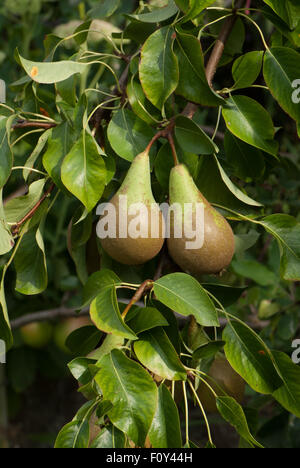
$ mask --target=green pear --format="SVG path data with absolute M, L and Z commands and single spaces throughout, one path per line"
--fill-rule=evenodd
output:
M 169 199 L 171 208 L 175 204 L 182 208 L 178 212 L 171 210 L 170 215 L 170 233 L 168 241 L 168 247 L 170 255 L 175 262 L 184 270 L 196 276 L 206 274 L 218 274 L 228 267 L 233 257 L 235 249 L 234 235 L 230 226 L 223 216 L 215 210 L 198 189 L 187 169 L 185 165 L 180 164 L 173 168 L 170 175 L 170 195 Z M 189 247 L 191 238 L 186 238 L 184 229 L 185 219 L 189 217 L 192 228 L 202 240 L 201 245 L 194 244 L 193 248 Z M 197 210 L 199 206 L 202 206 L 201 219 Z M 182 236 L 178 238 L 178 228 L 182 230 Z M 189 209 L 186 208 L 187 204 L 189 204 Z
M 165 225 L 163 215 L 153 196 L 151 185 L 151 177 L 150 168 L 149 154 L 148 150 L 136 156 L 119 190 L 110 202 L 111 207 L 114 207 L 116 215 L 116 232 L 109 231 L 109 236 L 100 240 L 103 249 L 115 260 L 123 264 L 130 265 L 140 265 L 154 258 L 162 248 L 165 237 Z

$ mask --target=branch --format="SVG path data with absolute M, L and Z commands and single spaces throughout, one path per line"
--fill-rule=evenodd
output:
M 42 311 L 29 314 L 25 315 L 21 317 L 11 321 L 11 326 L 12 330 L 18 329 L 26 325 L 36 322 L 52 321 L 58 318 L 69 318 L 85 316 L 89 315 L 89 308 L 84 309 L 81 313 L 77 313 L 78 309 L 69 309 L 64 307 L 60 307 L 55 309 Z
M 145 292 L 153 288 L 153 280 L 149 280 L 149 279 L 145 281 L 144 281 L 134 295 L 122 314 L 122 317 L 124 320 L 126 316 L 129 311 L 134 304 L 139 301 Z
M 52 192 L 54 190 L 55 186 L 56 185 L 52 184 L 47 191 L 43 196 L 36 204 L 24 217 L 24 218 L 14 225 L 11 230 L 13 235 L 17 235 L 19 232 L 20 227 L 27 221 L 32 218 L 38 209 L 45 200 Z
M 37 122 L 27 121 L 23 120 L 25 121 L 20 121 L 12 126 L 13 129 L 32 128 L 37 128 L 48 129 L 53 128 L 57 126 L 57 124 L 53 122 L 54 123 L 48 122 Z

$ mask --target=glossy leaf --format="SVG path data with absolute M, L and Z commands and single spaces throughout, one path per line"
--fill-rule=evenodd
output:
M 300 281 L 300 245 L 299 241 L 300 237 L 300 223 L 294 218 L 292 216 L 280 214 L 274 214 L 263 219 L 261 223 L 269 233 L 271 233 L 277 240 L 279 244 L 281 256 L 281 275 L 285 280 L 294 281 Z
M 178 63 L 173 51 L 174 35 L 174 31 L 171 27 L 167 26 L 158 30 L 150 36 L 144 45 L 141 54 L 140 68 L 139 69 L 140 80 L 147 98 L 159 109 L 161 110 L 169 96 L 175 91 L 178 85 L 179 77 Z
M 144 121 L 150 125 L 154 125 L 159 118 L 159 114 L 157 110 L 147 99 L 143 91 L 142 87 L 138 81 L 133 77 L 128 84 L 127 89 L 127 95 L 132 109 L 135 114 Z
M 149 23 L 158 23 L 167 20 L 175 15 L 178 11 L 178 9 L 176 5 L 173 0 L 170 0 L 167 6 L 160 8 L 155 9 L 152 11 L 148 13 L 144 13 L 136 15 L 128 15 L 128 17 L 142 22 Z
M 135 312 L 134 318 L 128 322 L 128 326 L 137 334 L 144 332 L 153 328 L 165 326 L 167 327 L 169 325 L 167 321 L 164 317 L 158 310 L 153 307 L 148 307 L 142 308 L 137 308 Z
M 208 343 L 203 345 L 196 349 L 193 353 L 193 360 L 206 359 L 216 355 L 220 350 L 224 347 L 225 343 L 224 341 L 212 341 Z
M 159 386 L 158 395 L 158 405 L 149 433 L 149 438 L 153 448 L 182 448 L 182 441 L 179 416 L 177 408 L 171 394 L 165 385 L 163 384 Z
M 243 55 L 237 59 L 235 61 L 232 68 L 232 74 L 235 82 L 233 87 L 235 90 L 249 87 L 255 82 L 259 75 L 262 69 L 263 51 L 252 51 Z
M 296 27 L 300 19 L 300 6 L 296 0 L 287 0 L 283 2 L 280 0 L 264 0 L 264 2 L 272 8 L 275 12 L 291 29 Z
M 112 333 L 134 341 L 137 338 L 133 331 L 124 323 L 119 310 L 115 286 L 113 286 L 103 289 L 97 296 L 91 304 L 90 315 L 92 320 L 98 329 L 107 333 Z
M 84 420 L 85 421 L 73 421 L 69 423 L 65 426 L 63 428 L 59 433 L 56 440 L 55 444 L 55 448 L 65 449 L 76 448 L 88 448 L 89 442 L 89 425 L 88 421 Z
M 300 418 L 300 367 L 294 364 L 289 356 L 281 352 L 277 351 L 273 351 L 273 354 L 279 374 L 283 381 L 284 385 L 274 392 L 273 396 L 285 409 L 293 414 L 298 418 Z
M 131 161 L 139 154 L 144 151 L 154 135 L 154 131 L 142 120 L 129 110 L 124 109 L 117 112 L 113 117 L 108 127 L 108 138 L 111 145 L 115 152 L 121 157 L 129 161 Z M 155 146 L 154 146 L 151 155 L 155 150 Z
M 158 395 L 157 387 L 150 376 L 140 365 L 126 357 L 121 351 L 115 350 L 108 355 L 102 358 L 99 364 L 101 367 L 99 372 L 96 376 L 96 381 L 99 385 L 103 393 L 105 399 L 109 399 L 114 406 L 108 414 L 109 418 L 114 425 L 126 434 L 137 445 L 142 447 L 150 428 L 156 411 Z
M 260 443 L 256 441 L 250 432 L 248 424 L 246 417 L 242 408 L 236 401 L 236 400 L 230 397 L 223 397 L 221 396 L 216 399 L 217 408 L 222 417 L 230 424 L 235 428 L 239 435 L 249 442 L 252 447 L 255 446 L 263 448 Z
M 73 354 L 75 353 L 79 355 L 88 355 L 92 351 L 93 351 L 99 342 L 103 334 L 93 326 L 86 326 L 76 330 L 69 335 L 66 341 L 66 345 L 70 350 Z
M 175 134 L 178 142 L 182 149 L 187 152 L 198 154 L 211 154 L 219 151 L 217 146 L 215 144 L 205 133 L 197 124 L 188 118 L 183 116 L 179 116 L 176 120 L 175 129 Z
M 121 281 L 115 273 L 110 270 L 104 269 L 99 271 L 92 274 L 89 278 L 84 287 L 83 294 L 83 301 L 82 308 L 86 307 L 86 306 L 92 302 L 103 289 L 111 288 L 113 286 L 120 285 Z
M 111 424 L 102 429 L 99 435 L 95 438 L 90 447 L 91 449 L 100 448 L 110 449 L 112 448 L 116 449 L 124 448 L 125 444 L 125 434 L 121 431 Z
M 263 394 L 271 394 L 282 385 L 282 381 L 278 375 L 273 362 L 270 356 L 270 352 L 262 341 L 255 333 L 240 323 L 231 322 L 226 327 L 223 333 L 223 339 L 226 343 L 224 350 L 227 358 L 234 370 L 241 375 L 246 382 L 256 391 Z
M 175 381 L 178 380 L 186 380 L 186 372 L 174 348 L 162 328 L 158 327 L 157 328 L 144 332 L 139 335 L 139 340 L 134 343 L 134 350 L 139 361 L 149 370 L 162 378 Z
M 158 300 L 171 309 L 184 316 L 194 315 L 199 324 L 205 326 L 219 326 L 217 313 L 213 303 L 203 288 L 196 279 L 184 273 L 175 273 L 163 277 L 154 283 L 154 292 Z
M 223 114 L 228 130 L 240 139 L 251 145 L 256 147 L 274 156 L 277 156 L 278 144 L 274 141 L 275 131 L 271 117 L 265 109 L 256 101 L 248 97 L 235 95 L 226 101 L 226 104 L 223 108 Z
M 11 118 L 6 118 L 0 115 L 0 152 L 1 156 L 0 165 L 0 189 L 4 186 L 8 179 L 10 175 L 13 164 L 13 157 L 10 145 L 9 136 L 9 129 Z
M 207 82 L 204 65 L 204 59 L 201 47 L 200 42 L 197 38 L 191 35 L 179 33 L 177 31 L 176 38 L 176 49 L 175 49 L 179 64 L 179 84 L 176 90 L 176 93 L 195 103 L 207 106 L 216 106 L 221 104 L 225 101 L 214 92 Z
M 83 131 L 80 138 L 75 144 L 64 160 L 61 169 L 62 181 L 69 191 L 79 199 L 90 212 L 99 201 L 104 190 L 106 179 L 106 171 L 105 164 L 94 139 L 89 133 Z
M 264 78 L 271 92 L 282 108 L 296 121 L 300 121 L 300 111 L 299 100 L 296 87 L 299 87 L 300 67 L 300 54 L 294 50 L 287 47 L 275 47 L 266 51 L 264 61 Z

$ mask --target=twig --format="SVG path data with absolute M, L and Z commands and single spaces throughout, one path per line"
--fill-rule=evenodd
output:
M 247 14 L 245 15 L 250 15 L 251 0 L 247 0 L 246 3 L 246 7 L 247 9 L 245 13 Z
M 42 311 L 29 314 L 25 315 L 21 317 L 11 321 L 11 326 L 12 330 L 18 329 L 26 325 L 37 322 L 51 321 L 60 318 L 68 318 L 86 316 L 89 314 L 89 308 L 84 309 L 82 312 L 78 313 L 78 309 L 71 309 L 63 307 L 54 309 Z
M 45 200 L 52 192 L 54 190 L 55 186 L 53 183 L 42 197 L 35 205 L 24 217 L 24 218 L 14 225 L 11 230 L 13 235 L 17 235 L 21 226 L 27 221 L 32 218 L 38 209 Z
M 53 128 L 57 126 L 57 124 L 53 122 L 54 123 L 48 122 L 37 122 L 27 121 L 23 120 L 25 121 L 20 121 L 12 126 L 13 129 L 32 128 L 39 128 L 48 129 Z
M 149 279 L 145 281 L 144 281 L 134 295 L 122 314 L 122 318 L 124 319 L 130 310 L 133 305 L 140 300 L 144 293 L 149 290 L 152 289 L 153 285 L 153 280 L 149 280 Z

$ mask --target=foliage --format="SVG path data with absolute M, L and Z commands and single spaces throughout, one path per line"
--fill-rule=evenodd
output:
M 252 9 L 245 13 L 244 2 L 237 2 L 238 10 L 231 10 L 225 1 L 176 0 L 143 2 L 112 0 L 82 2 L 43 0 L 17 2 L 6 0 L 0 9 L 0 30 L 7 39 L 0 54 L 1 78 L 7 82 L 7 102 L 0 105 L 0 257 L 1 273 L 0 296 L 0 338 L 7 343 L 10 386 L 18 393 L 33 383 L 39 364 L 35 352 L 26 348 L 13 323 L 28 312 L 61 308 L 77 311 L 89 309 L 93 325 L 76 331 L 68 341 L 74 358 L 68 367 L 90 399 L 57 436 L 56 447 L 90 447 L 90 418 L 95 417 L 100 431 L 91 446 L 106 447 L 193 447 L 187 423 L 184 442 L 179 427 L 188 404 L 199 404 L 207 427 L 209 446 L 215 446 L 205 411 L 195 392 L 201 380 L 205 380 L 214 356 L 223 351 L 231 365 L 248 383 L 247 400 L 244 409 L 228 395 L 216 398 L 220 416 L 238 432 L 241 446 L 284 446 L 299 448 L 299 369 L 289 357 L 299 324 L 300 238 L 299 196 L 300 183 L 299 156 L 300 115 L 298 93 L 300 74 L 300 9 L 296 1 L 252 0 Z M 97 204 L 109 200 L 119 187 L 134 157 L 146 148 L 152 138 L 163 130 L 171 129 L 179 160 L 187 165 L 202 194 L 231 221 L 236 237 L 236 252 L 231 266 L 223 275 L 194 278 L 176 267 L 163 250 L 156 259 L 140 267 L 126 267 L 107 257 L 95 236 Z M 173 164 L 170 144 L 160 137 L 151 152 L 153 192 L 157 201 L 164 202 L 168 194 L 168 178 Z M 216 61 L 217 73 L 208 76 L 205 66 L 222 28 L 234 18 L 222 58 Z M 125 307 L 135 292 L 147 307 Z M 175 405 L 175 389 L 178 381 L 185 401 Z M 49 347 L 47 359 L 59 362 L 63 356 Z M 286 423 L 275 424 L 281 416 Z

